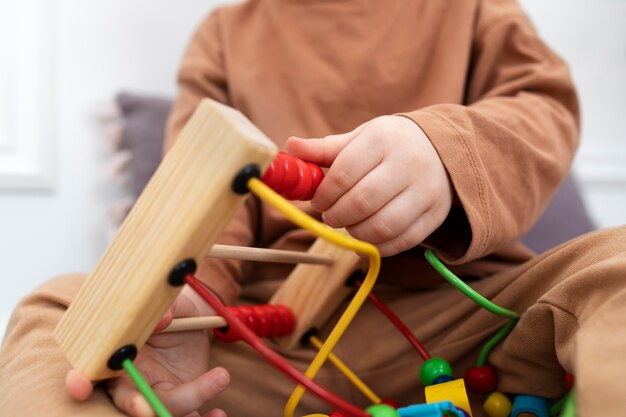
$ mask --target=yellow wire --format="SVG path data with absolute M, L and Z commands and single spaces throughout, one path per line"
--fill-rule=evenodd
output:
M 379 253 L 376 247 L 371 244 L 357 240 L 351 237 L 343 235 L 326 225 L 317 221 L 288 202 L 273 191 L 257 178 L 251 178 L 247 184 L 250 190 L 260 198 L 270 204 L 295 224 L 337 245 L 368 256 L 369 260 L 369 268 L 365 279 L 325 342 L 309 366 L 305 374 L 306 378 L 313 379 L 352 320 L 361 306 L 365 301 L 375 282 L 379 272 L 381 262 Z M 299 402 L 305 391 L 304 387 L 298 383 L 284 409 L 284 417 L 292 417 Z
M 331 352 L 328 357 L 328 358 L 339 371 L 359 390 L 374 404 L 378 404 L 382 402 L 382 399 L 377 395 L 337 356 Z M 311 344 L 319 350 L 322 345 L 322 341 L 315 336 L 311 336 L 310 339 Z

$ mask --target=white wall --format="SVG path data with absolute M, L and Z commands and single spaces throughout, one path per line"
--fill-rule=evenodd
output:
M 102 176 L 102 149 L 99 143 L 99 131 L 90 112 L 95 104 L 122 89 L 172 96 L 175 92 L 174 75 L 182 50 L 195 25 L 219 1 L 123 0 L 92 1 L 72 0 L 4 0 L 12 2 L 44 2 L 54 11 L 50 15 L 50 61 L 46 62 L 49 86 L 51 124 L 44 138 L 54 142 L 56 169 L 54 188 L 48 191 L 0 191 L 0 326 L 19 298 L 47 278 L 70 271 L 89 271 L 105 248 L 105 229 L 103 213 L 110 196 Z M 554 48 L 569 60 L 580 91 L 583 113 L 583 143 L 576 168 L 583 177 L 587 200 L 597 221 L 604 226 L 626 223 L 626 149 L 626 28 L 626 2 L 618 0 L 523 0 L 539 30 Z
M 68 0 L 6 0 L 15 5 L 29 3 L 34 7 L 46 5 L 53 12 L 45 19 L 51 24 L 45 35 L 51 48 L 51 60 L 43 63 L 47 69 L 45 84 L 50 87 L 48 112 L 53 116 L 49 131 L 44 133 L 44 141 L 53 141 L 56 170 L 53 189 L 49 190 L 0 190 L 0 263 L 2 270 L 0 281 L 0 333 L 3 320 L 22 296 L 49 277 L 72 271 L 90 271 L 105 247 L 105 230 L 104 211 L 110 196 L 102 174 L 103 150 L 99 136 L 100 132 L 91 112 L 96 104 L 111 97 L 121 89 L 173 96 L 175 92 L 175 72 L 185 45 L 195 27 L 210 9 L 222 1 L 210 0 L 177 2 L 168 0 L 118 0 L 96 1 Z
M 607 227 L 626 223 L 626 134 L 626 36 L 626 1 L 620 0 L 520 0 L 533 20 L 539 32 L 549 44 L 568 61 L 579 93 L 582 113 L 582 142 L 575 164 L 575 170 L 581 180 L 586 202 L 598 226 Z

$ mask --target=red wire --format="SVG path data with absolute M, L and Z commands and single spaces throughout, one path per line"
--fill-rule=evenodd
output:
M 306 377 L 279 355 L 270 348 L 246 326 L 239 321 L 233 314 L 224 307 L 217 297 L 212 294 L 201 282 L 192 275 L 189 274 L 185 276 L 185 282 L 197 292 L 218 314 L 226 319 L 229 327 L 233 327 L 242 337 L 242 339 L 252 347 L 269 362 L 279 370 L 298 383 L 302 385 L 312 393 L 332 406 L 338 408 L 348 416 L 357 417 L 371 417 L 371 415 L 352 404 L 342 399 Z
M 389 309 L 390 308 L 371 291 L 368 295 L 369 298 L 383 314 L 385 314 L 389 319 L 407 339 L 412 344 L 424 361 L 432 358 L 423 345 L 413 334 L 394 312 Z M 361 282 L 356 279 L 356 284 L 359 288 L 361 286 Z

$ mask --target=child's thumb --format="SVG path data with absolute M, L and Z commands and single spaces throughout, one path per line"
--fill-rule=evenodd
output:
M 286 144 L 286 149 L 289 154 L 300 159 L 314 163 L 323 167 L 329 167 L 340 153 L 358 134 L 361 129 L 358 128 L 350 132 L 344 134 L 332 135 L 321 138 L 316 138 L 306 139 L 293 136 L 289 138 Z

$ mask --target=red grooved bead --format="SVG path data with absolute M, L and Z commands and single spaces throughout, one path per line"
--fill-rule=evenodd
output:
M 489 394 L 495 391 L 497 386 L 497 376 L 494 369 L 490 365 L 485 365 L 481 367 L 473 367 L 467 370 L 464 377 L 467 388 L 474 393 L 483 394 Z
M 345 415 L 337 411 L 331 411 L 328 417 L 346 417 Z
M 297 168 L 298 176 L 298 180 L 296 184 L 282 195 L 289 200 L 301 200 L 310 193 L 311 188 L 312 184 L 312 176 L 308 165 L 303 161 L 299 159 L 293 158 L 294 161 Z
M 299 176 L 298 168 L 293 157 L 283 152 L 281 158 L 281 163 L 284 164 L 285 171 L 285 175 L 281 189 L 279 193 L 283 194 L 295 187 L 298 182 Z
M 281 325 L 280 332 L 276 332 L 279 334 L 275 334 L 276 337 L 280 337 L 288 335 L 295 329 L 296 319 L 293 313 L 287 306 L 281 305 L 275 305 L 276 313 L 280 316 L 281 320 Z
M 278 155 L 276 158 L 270 165 L 261 179 L 266 184 L 271 188 L 276 191 L 281 185 L 284 181 L 285 173 L 285 169 L 284 164 L 276 160 L 280 159 Z
M 216 338 L 223 342 L 228 343 L 233 343 L 242 339 L 239 333 L 231 327 L 225 327 L 221 328 L 214 328 L 214 334 Z M 229 311 L 235 315 L 241 322 L 245 323 L 245 320 L 241 312 L 237 309 L 233 307 L 226 307 Z
M 317 165 L 311 162 L 306 162 L 307 166 L 308 165 L 312 180 L 310 189 L 309 193 L 305 196 L 303 198 L 304 201 L 308 201 L 313 198 L 317 189 L 321 183 L 324 178 L 324 174 L 321 168 Z
M 571 390 L 572 387 L 574 383 L 575 379 L 573 375 L 567 372 L 565 374 L 565 383 L 566 389 L 567 391 Z
M 267 337 L 271 334 L 272 330 L 271 313 L 266 310 L 263 306 L 255 305 L 250 308 L 254 311 L 258 318 L 258 327 L 255 333 L 260 337 Z
M 279 152 L 266 171 L 261 180 L 276 192 L 285 198 L 291 200 L 310 200 L 314 195 L 324 176 L 323 172 L 320 167 L 313 163 L 303 161 L 284 152 Z
M 279 337 L 289 335 L 295 326 L 295 317 L 290 309 L 282 305 L 271 305 L 267 304 L 265 305 L 226 307 L 240 321 L 259 337 Z M 214 329 L 214 333 L 218 339 L 224 342 L 231 343 L 241 340 L 241 336 L 230 327 Z

